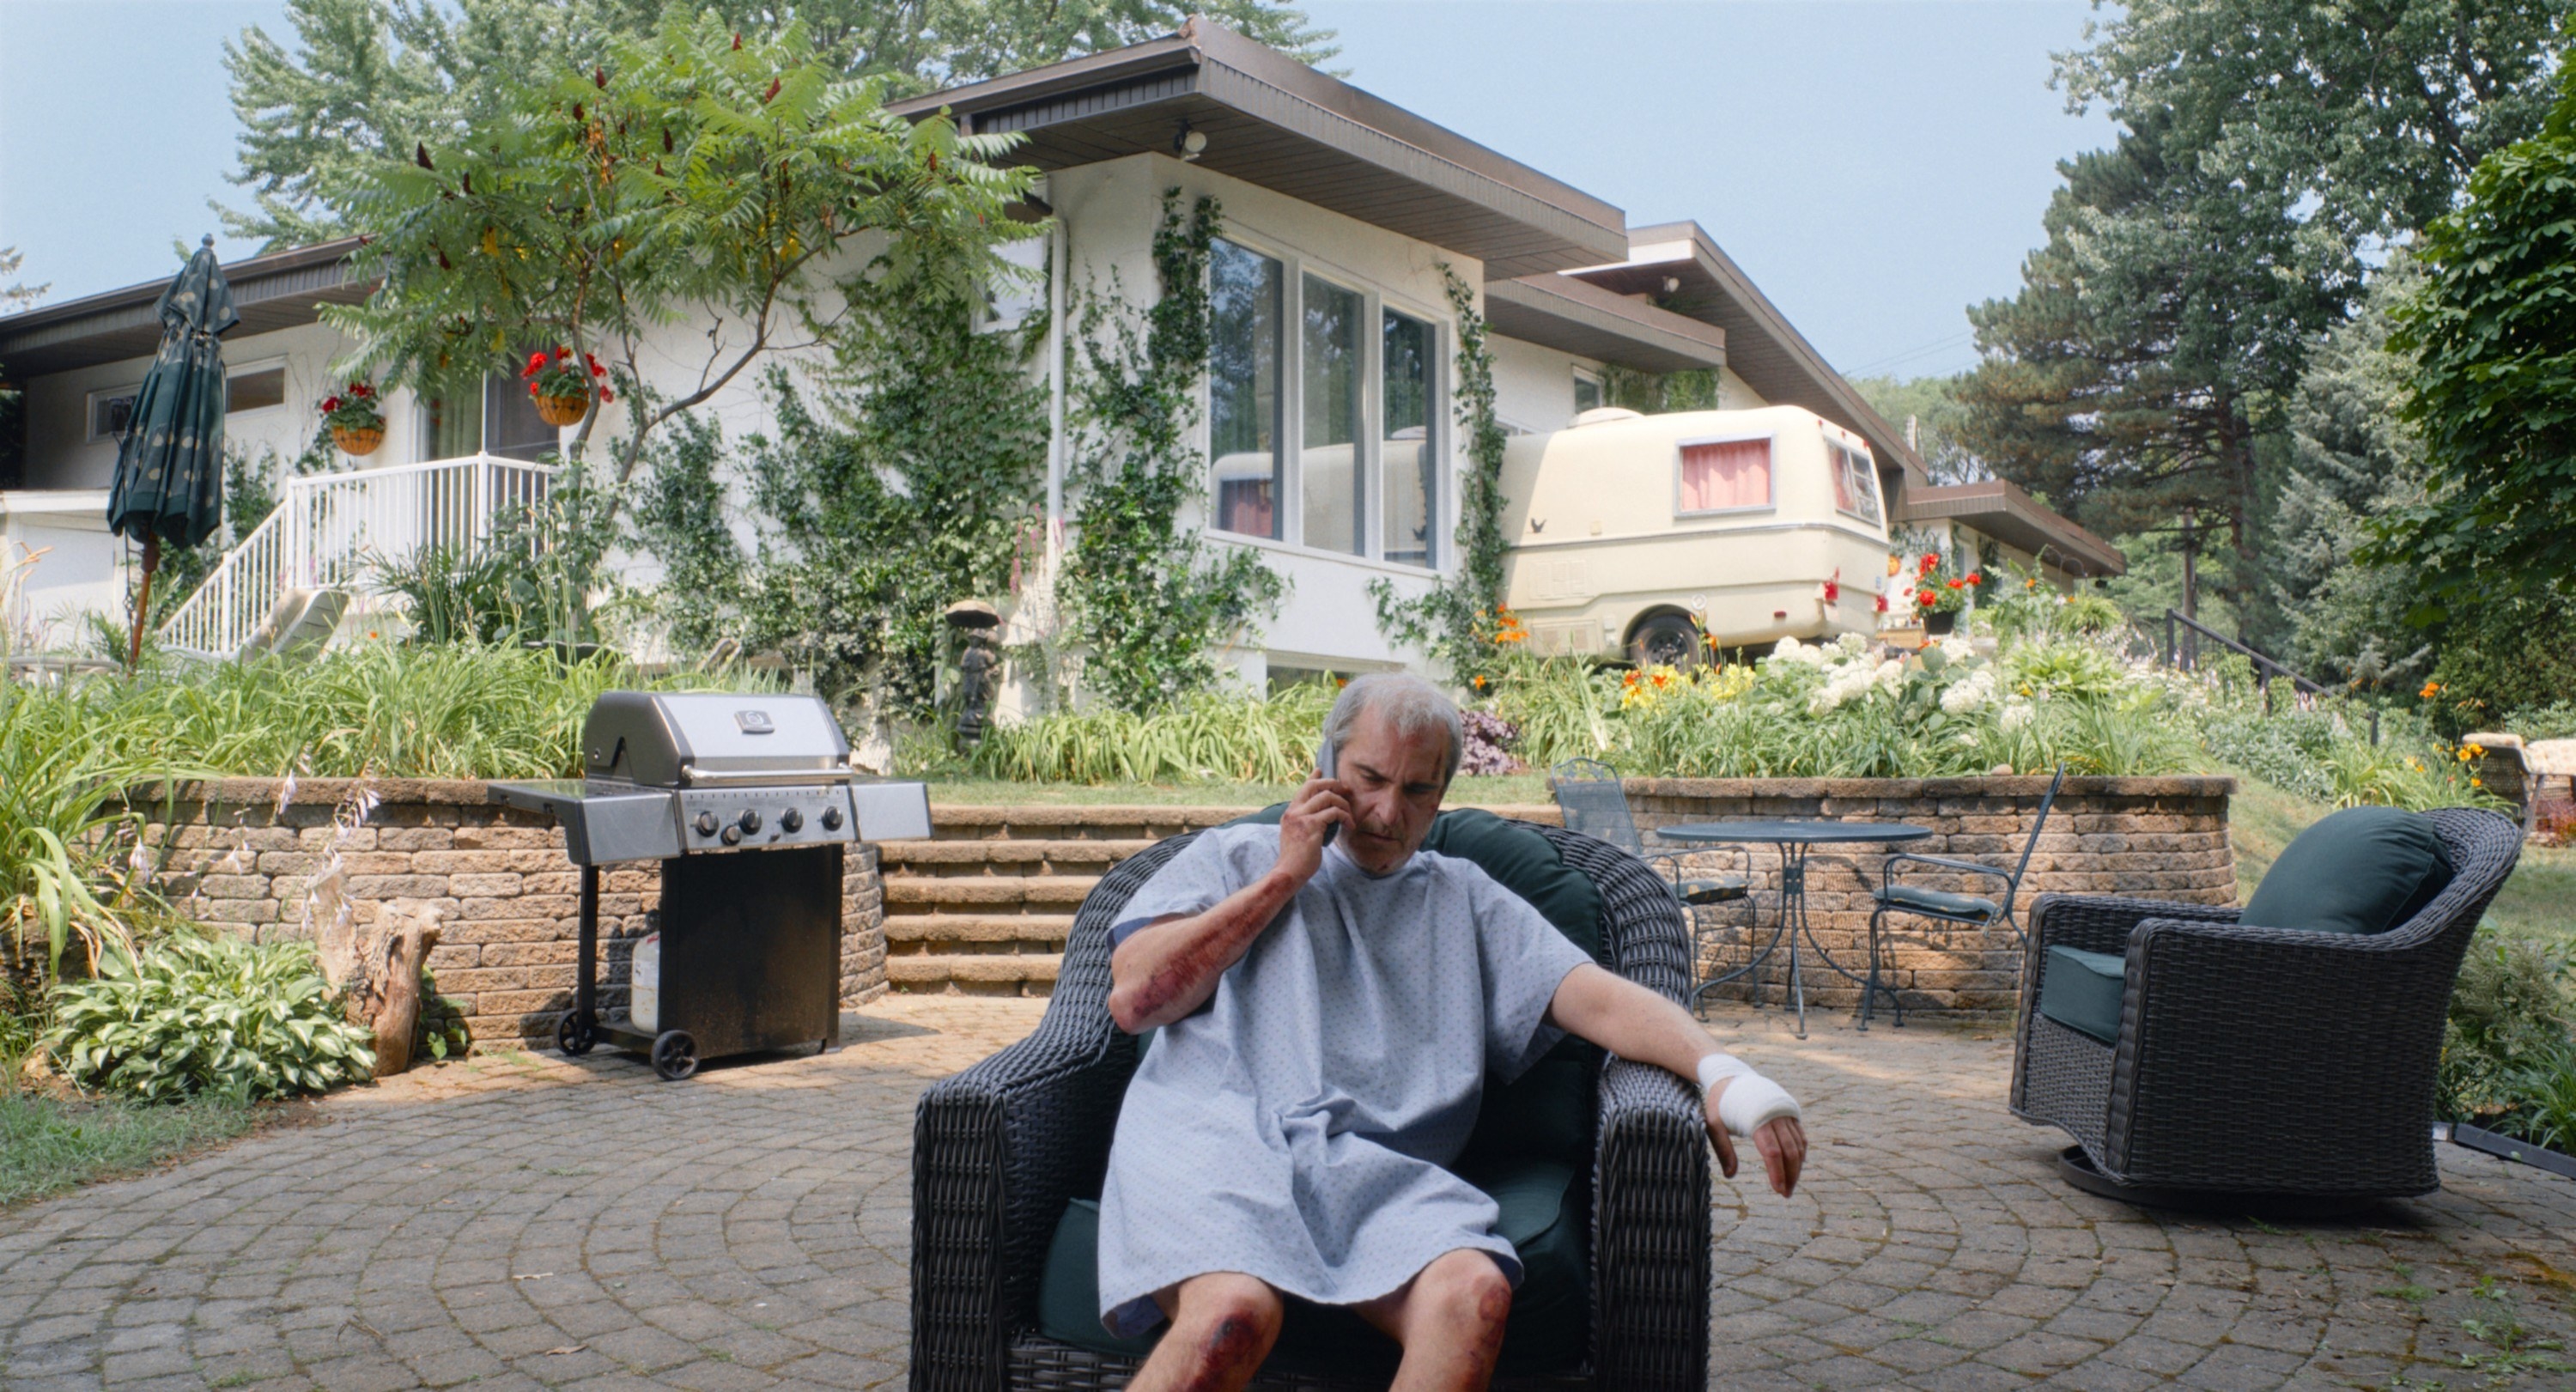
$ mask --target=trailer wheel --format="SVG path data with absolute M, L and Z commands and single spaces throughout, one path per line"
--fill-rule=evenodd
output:
M 1697 625 L 1686 615 L 1668 611 L 1650 615 L 1639 622 L 1629 639 L 1629 657 L 1636 666 L 1666 665 L 1684 671 L 1692 670 L 1699 664 L 1702 654 L 1702 635 Z
M 684 1031 L 672 1030 L 658 1034 L 652 1046 L 650 1056 L 652 1067 L 664 1080 L 681 1081 L 693 1075 L 698 1066 L 693 1037 Z

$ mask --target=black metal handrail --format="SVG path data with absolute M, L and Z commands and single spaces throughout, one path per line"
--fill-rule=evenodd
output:
M 2288 678 L 2297 692 L 2322 697 L 2351 698 L 2350 691 L 2333 689 L 2292 670 L 2271 657 L 2176 610 L 2168 609 L 2164 616 L 2165 631 L 2164 656 L 2167 665 L 2183 670 L 2197 670 L 2197 652 L 2187 662 L 2177 641 L 2179 629 L 2213 641 L 2246 658 L 2255 666 L 2264 694 L 2266 715 L 2272 714 L 2272 678 Z M 2370 743 L 2375 747 L 2380 743 L 2380 712 L 2374 705 L 2368 708 Z

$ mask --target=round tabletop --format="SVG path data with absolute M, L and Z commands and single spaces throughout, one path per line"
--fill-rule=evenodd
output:
M 1886 844 L 1921 839 L 1935 834 L 1930 828 L 1905 823 L 1855 822 L 1824 819 L 1766 819 L 1673 825 L 1657 829 L 1656 834 L 1664 840 L 1687 842 L 1765 842 L 1783 844 L 1862 843 Z

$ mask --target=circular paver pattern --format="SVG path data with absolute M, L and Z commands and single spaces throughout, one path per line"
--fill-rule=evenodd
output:
M 676 1086 L 623 1057 L 501 1054 L 432 1069 L 326 1100 L 314 1125 L 272 1131 L 156 1175 L 100 1185 L 0 1216 L 0 1384 L 12 1392 L 109 1387 L 385 1390 L 419 1387 L 638 1389 L 856 1388 L 900 1384 L 907 1340 L 908 1159 L 913 1101 L 927 1081 L 967 1065 L 1035 1025 L 1038 1002 L 936 998 L 883 1001 L 856 1016 L 839 1053 L 709 1069 Z M 2445 1146 L 2445 1192 L 2328 1224 L 2145 1214 L 2066 1189 L 2047 1164 L 2061 1141 L 2004 1113 L 2009 1043 L 1923 1027 L 1858 1034 L 1823 1021 L 1800 1043 L 1771 1015 L 1735 1009 L 1716 1019 L 1719 1036 L 1801 1094 L 1815 1138 L 1806 1184 L 1787 1202 L 1763 1189 L 1757 1168 L 1718 1189 L 1714 1388 L 2576 1386 L 2562 1342 L 2576 1329 L 2576 1185 Z

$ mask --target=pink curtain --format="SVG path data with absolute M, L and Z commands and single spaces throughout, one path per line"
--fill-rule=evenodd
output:
M 1770 506 L 1771 502 L 1771 450 L 1768 438 L 1716 443 L 1687 444 L 1681 448 L 1680 510 L 1687 512 Z
M 1274 514 L 1270 489 L 1271 481 L 1266 479 L 1220 481 L 1218 507 L 1220 530 L 1252 536 L 1269 537 L 1274 535 Z

